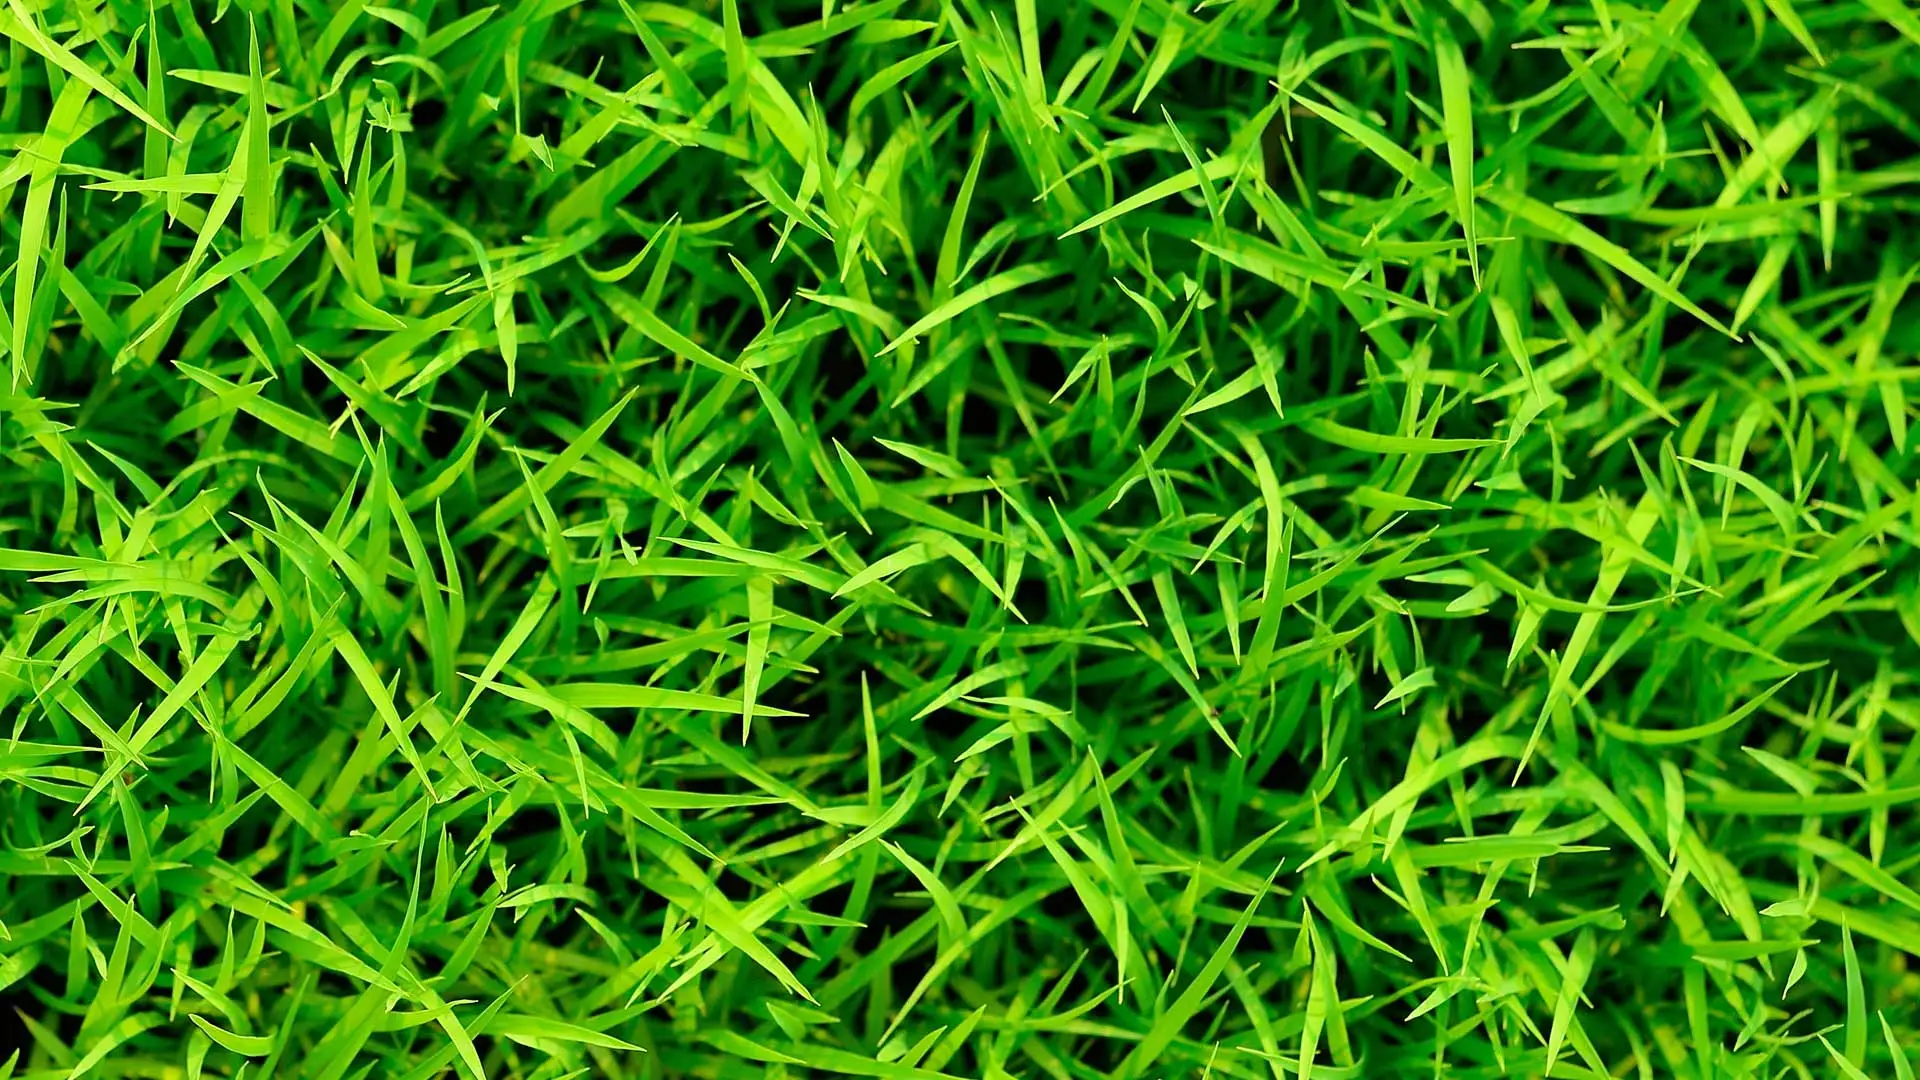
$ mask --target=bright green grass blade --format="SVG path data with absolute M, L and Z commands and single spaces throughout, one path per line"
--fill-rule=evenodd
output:
M 1456 212 L 1465 236 L 1472 274 L 1478 282 L 1480 271 L 1475 224 L 1473 166 L 1475 148 L 1469 78 L 1463 53 L 1457 41 L 1443 28 L 1436 32 L 1435 45 L 1436 71 L 1440 84 L 1448 152 L 1456 204 Z
M 1487 197 L 1503 209 L 1538 229 L 1548 240 L 1571 245 L 1592 255 L 1634 281 L 1666 302 L 1687 312 L 1714 329 L 1731 336 L 1731 331 L 1687 298 L 1668 280 L 1657 275 L 1625 250 L 1567 215 L 1528 196 L 1496 188 Z

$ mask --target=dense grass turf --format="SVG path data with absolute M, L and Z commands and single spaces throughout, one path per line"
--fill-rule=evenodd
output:
M 1920 470 L 1911 454 L 1920 19 L 1903 0 L 1399 0 L 687 0 L 422 0 L 4 0 L 0 62 L 1 440 L 0 1077 L 609 1078 L 1824 1077 L 1911 1079 L 1920 1044 Z

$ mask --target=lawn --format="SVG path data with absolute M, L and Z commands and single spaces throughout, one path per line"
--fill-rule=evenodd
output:
M 5 0 L 0 10 L 0 968 L 0 1080 L 816 1080 L 1366 1080 L 1396 1076 L 1912 1080 L 1920 1037 L 1920 492 L 1907 383 L 1920 380 L 1920 10 L 1901 0 L 421 0 Z

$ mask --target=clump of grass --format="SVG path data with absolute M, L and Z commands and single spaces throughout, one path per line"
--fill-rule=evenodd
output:
M 1920 1014 L 1920 512 L 1911 439 L 1920 20 L 1898 0 L 1625 3 L 923 0 L 326 4 L 305 0 L 8 0 L 0 13 L 1 542 L 0 1077 L 609 1078 L 1799 1077 L 1912 1077 Z

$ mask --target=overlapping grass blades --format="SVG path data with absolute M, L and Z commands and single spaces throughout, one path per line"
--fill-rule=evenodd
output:
M 1448 1 L 438 0 L 399 6 L 290 0 L 7 0 L 0 12 L 0 531 L 0 841 L 0 1077 L 707 1078 L 1900 1077 L 1920 1036 L 1920 514 L 1909 442 L 1920 20 L 1899 0 Z

